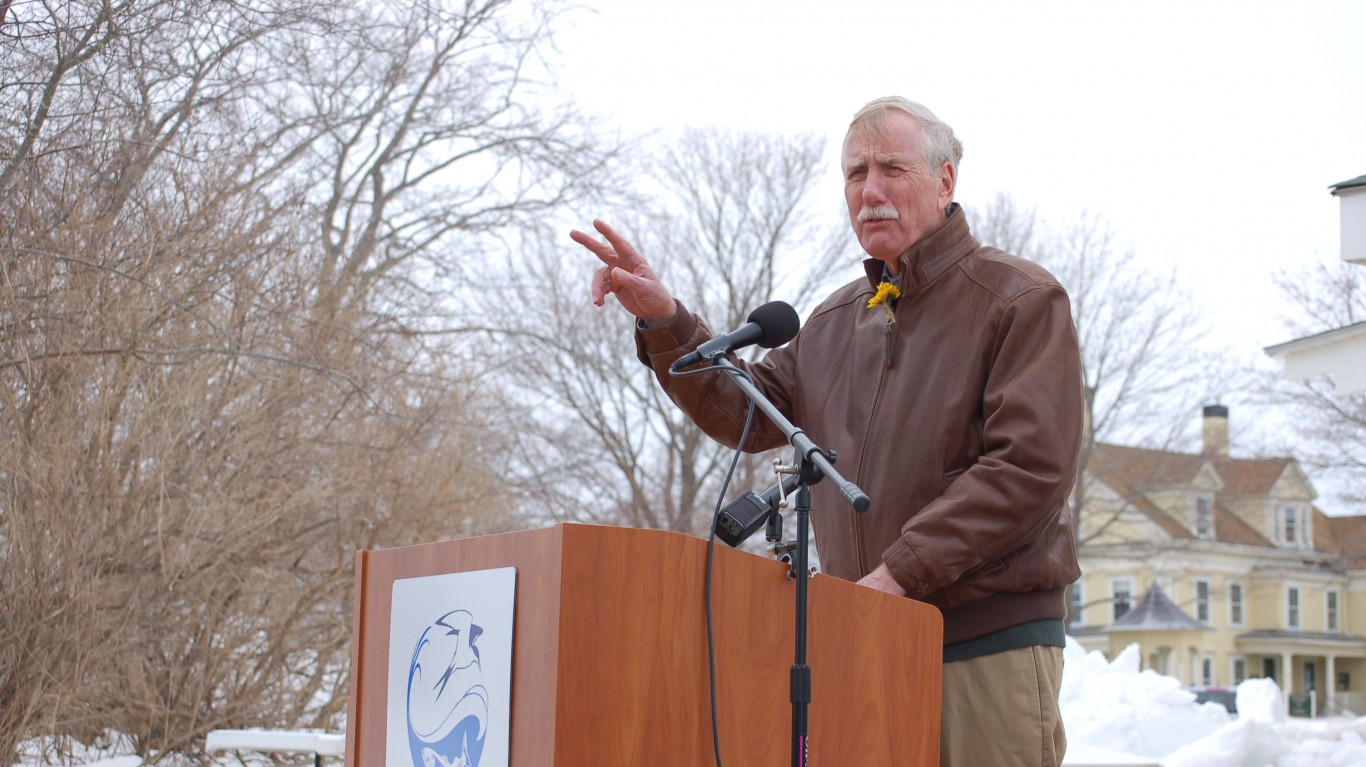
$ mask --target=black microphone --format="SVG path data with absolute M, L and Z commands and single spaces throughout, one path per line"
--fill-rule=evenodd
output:
M 767 522 L 768 518 L 776 508 L 781 499 L 794 491 L 800 481 L 796 474 L 785 475 L 780 483 L 776 483 L 760 494 L 748 491 L 725 507 L 718 516 L 714 530 L 718 538 L 731 547 L 737 547 Z
M 671 364 L 670 370 L 675 371 L 728 353 L 737 349 L 756 344 L 764 348 L 774 348 L 786 343 L 795 337 L 800 326 L 800 320 L 795 310 L 786 302 L 774 301 L 758 307 L 747 317 L 747 324 L 730 333 L 712 338 L 701 344 L 696 350 L 685 355 Z

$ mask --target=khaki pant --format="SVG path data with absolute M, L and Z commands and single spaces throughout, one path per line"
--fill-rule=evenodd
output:
M 1058 704 L 1063 662 L 1061 647 L 1035 646 L 943 664 L 941 742 L 941 767 L 1059 767 L 1066 748 L 1066 740 Z

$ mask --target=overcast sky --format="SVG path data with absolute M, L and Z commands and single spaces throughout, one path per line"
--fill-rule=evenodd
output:
M 667 5 L 637 0 L 586 0 L 589 8 L 561 20 L 561 83 L 583 107 L 630 131 L 673 130 L 686 125 L 819 133 L 828 137 L 832 171 L 824 191 L 834 206 L 843 205 L 835 162 L 848 118 L 872 97 L 896 93 L 923 103 L 954 127 L 965 147 L 957 198 L 970 207 L 987 203 L 1001 190 L 1051 220 L 1088 210 L 1101 214 L 1144 264 L 1164 273 L 1170 270 L 1207 305 L 1219 338 L 1252 351 L 1284 340 L 1271 275 L 1280 263 L 1338 257 L 1338 203 L 1326 187 L 1366 171 L 1366 0 L 1129 1 L 1125 0 L 961 0 L 926 3 L 867 0 L 699 0 Z

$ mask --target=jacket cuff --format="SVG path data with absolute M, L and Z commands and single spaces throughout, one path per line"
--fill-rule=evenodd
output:
M 686 353 L 685 347 L 697 332 L 698 318 L 675 298 L 676 312 L 664 325 L 657 327 L 651 327 L 643 320 L 637 318 L 635 337 L 638 359 L 646 366 L 656 370 L 665 369 L 674 360 Z M 658 365 L 662 360 L 663 366 Z
M 898 538 L 895 543 L 883 553 L 883 560 L 892 576 L 905 591 L 908 597 L 922 601 L 935 590 L 925 577 L 926 570 L 919 558 L 903 538 Z

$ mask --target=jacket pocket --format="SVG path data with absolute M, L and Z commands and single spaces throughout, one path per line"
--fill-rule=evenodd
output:
M 1030 590 L 1021 586 L 1021 576 L 1019 562 L 1021 551 L 1017 550 L 1003 557 L 987 563 L 963 575 L 954 583 L 943 589 L 943 600 L 947 608 L 984 598 L 998 592 L 1016 592 Z

